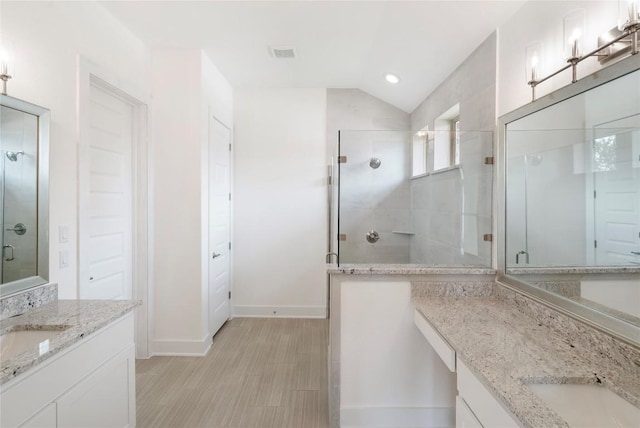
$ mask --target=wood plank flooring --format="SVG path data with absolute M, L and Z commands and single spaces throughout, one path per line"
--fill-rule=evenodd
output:
M 231 319 L 214 338 L 212 347 L 206 357 L 153 357 L 147 360 L 138 360 L 136 364 L 137 426 L 143 428 L 178 427 L 183 428 L 205 427 L 210 428 L 324 428 L 329 427 L 327 379 L 328 320 L 294 319 L 245 319 Z

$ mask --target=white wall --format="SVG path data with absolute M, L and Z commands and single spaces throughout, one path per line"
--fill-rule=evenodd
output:
M 618 15 L 618 0 L 608 0 L 604 1 L 529 1 L 509 20 L 499 28 L 498 105 L 498 117 L 531 101 L 531 88 L 527 85 L 525 48 L 530 43 L 540 41 L 544 44 L 538 75 L 541 78 L 565 65 L 563 33 L 563 17 L 569 12 L 578 8 L 586 9 L 586 33 L 583 38 L 583 52 L 587 52 L 597 47 L 597 37 L 617 25 Z M 537 98 L 547 94 L 571 83 L 571 71 L 568 70 L 536 87 Z M 578 65 L 578 78 L 588 75 L 601 68 L 596 59 L 588 59 Z
M 83 56 L 117 79 L 120 86 L 133 91 L 135 95 L 149 93 L 148 76 L 149 54 L 142 42 L 134 36 L 96 2 L 11 2 L 3 1 L 1 5 L 1 40 L 10 42 L 15 48 L 15 75 L 8 83 L 8 94 L 51 109 L 50 161 L 50 281 L 59 284 L 59 297 L 63 299 L 77 298 L 77 277 L 78 173 L 77 166 L 77 68 L 78 54 Z M 58 244 L 58 225 L 68 225 L 71 234 L 68 244 Z M 70 264 L 68 268 L 59 269 L 59 253 L 62 249 L 68 251 Z
M 325 129 L 326 123 L 326 89 L 262 89 L 237 91 L 234 99 L 235 109 L 234 192 L 234 237 L 232 249 L 234 257 L 234 312 L 236 316 L 282 316 L 325 317 L 327 278 L 325 263 L 327 218 L 326 205 Z
M 208 199 L 208 138 L 209 116 L 213 113 L 231 127 L 233 120 L 233 93 L 231 87 L 212 62 L 199 50 L 154 50 L 152 57 L 152 87 L 154 95 L 151 107 L 152 118 L 154 210 L 154 312 L 155 328 L 153 336 L 152 354 L 202 354 L 209 348 L 211 334 L 208 330 Z M 176 80 L 178 74 L 183 78 Z
M 196 50 L 157 50 L 152 53 L 152 87 L 154 95 L 151 107 L 152 127 L 151 131 L 154 199 L 153 209 L 154 221 L 154 292 L 155 330 L 151 352 L 170 352 L 174 344 L 166 342 L 190 341 L 194 346 L 203 338 L 201 302 L 201 175 L 200 154 L 202 150 L 200 127 L 201 116 L 200 81 L 200 52 Z M 174 79 L 177 74 L 183 77 L 178 80 Z
M 414 324 L 414 306 L 411 302 L 411 283 L 403 281 L 363 281 L 343 282 L 341 287 L 340 334 L 340 402 L 341 426 L 395 426 L 432 427 L 453 425 L 453 411 L 455 395 L 455 375 L 450 372 Z M 393 415 L 392 422 L 383 420 Z

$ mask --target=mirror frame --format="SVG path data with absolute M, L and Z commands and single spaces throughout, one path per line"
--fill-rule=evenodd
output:
M 498 118 L 498 161 L 497 186 L 498 204 L 497 215 L 498 219 L 497 228 L 497 280 L 503 285 L 553 309 L 580 321 L 635 347 L 640 349 L 640 327 L 583 305 L 577 302 L 526 283 L 506 273 L 506 171 L 506 137 L 507 125 L 512 122 L 616 79 L 630 73 L 640 70 L 640 55 L 633 55 L 540 98 Z M 566 270 L 579 272 L 590 269 L 600 272 L 607 273 L 607 267 L 578 267 L 572 268 L 567 266 Z M 612 271 L 617 268 L 612 266 Z
M 38 231 L 37 242 L 38 246 L 37 255 L 38 259 L 37 268 L 37 275 L 6 283 L 0 285 L 0 297 L 6 297 L 49 282 L 49 147 L 50 113 L 49 109 L 18 99 L 5 95 L 0 95 L 0 105 L 38 116 L 38 178 L 37 199 Z

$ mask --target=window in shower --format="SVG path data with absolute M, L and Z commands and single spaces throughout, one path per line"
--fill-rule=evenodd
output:
M 434 121 L 434 129 L 435 131 L 433 141 L 434 141 L 433 150 L 433 171 L 447 168 L 459 164 L 459 141 L 460 136 L 459 109 L 459 104 L 456 104 L 441 115 Z
M 427 172 L 427 160 L 428 138 L 428 128 L 427 126 L 413 135 L 412 150 L 412 177 L 423 175 Z

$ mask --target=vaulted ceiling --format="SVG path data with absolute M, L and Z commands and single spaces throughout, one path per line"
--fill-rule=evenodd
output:
M 230 1 L 103 1 L 103 5 L 128 28 L 151 47 L 202 48 L 235 88 L 296 87 L 359 88 L 409 113 L 450 74 L 476 47 L 519 8 L 525 1 Z M 297 55 L 295 59 L 276 59 L 270 52 L 270 45 L 295 46 Z M 384 80 L 385 73 L 393 73 L 400 77 L 400 83 L 393 85 Z

